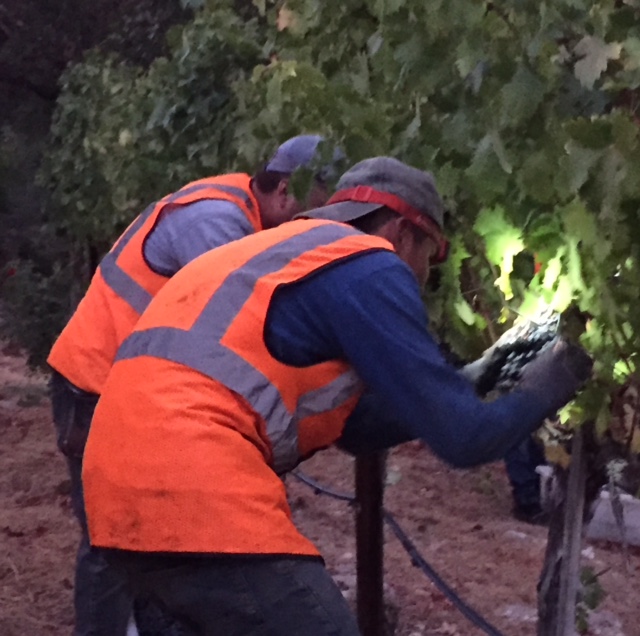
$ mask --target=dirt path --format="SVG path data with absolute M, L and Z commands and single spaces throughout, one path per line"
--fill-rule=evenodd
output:
M 72 567 L 77 531 L 68 500 L 69 485 L 64 464 L 55 446 L 46 391 L 46 378 L 27 376 L 22 360 L 2 354 L 0 362 L 0 633 L 4 636 L 30 636 L 70 634 L 72 617 L 71 608 Z
M 546 529 L 515 522 L 509 515 L 508 484 L 501 464 L 470 471 L 454 471 L 435 459 L 420 444 L 412 443 L 395 450 L 390 457 L 386 504 L 426 558 L 463 597 L 507 636 L 533 636 L 535 632 L 535 590 L 546 541 Z M 78 531 L 68 501 L 69 484 L 64 464 L 55 447 L 44 377 L 28 377 L 22 361 L 5 350 L 0 357 L 0 636 L 70 635 L 71 631 L 72 569 Z M 479 636 L 483 633 L 473 627 L 411 563 L 396 539 L 388 533 L 386 547 L 386 575 L 387 595 L 398 622 L 396 636 Z M 353 598 L 355 579 L 355 552 L 352 510 L 344 503 L 313 494 L 307 487 L 288 479 L 294 517 L 303 531 L 318 544 L 332 573 L 347 596 Z M 601 544 L 586 544 L 582 560 L 597 571 L 609 570 L 600 578 L 608 596 L 592 620 L 591 636 L 640 636 L 639 572 L 640 550 L 634 550 L 631 561 L 636 572 L 627 576 L 618 547 Z M 353 490 L 352 459 L 332 449 L 316 456 L 302 467 L 309 475 L 340 491 Z

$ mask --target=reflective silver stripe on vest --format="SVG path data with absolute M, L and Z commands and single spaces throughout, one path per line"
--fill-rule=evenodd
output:
M 101 274 L 107 286 L 130 305 L 137 313 L 141 314 L 151 301 L 152 296 L 117 264 L 117 259 L 123 250 L 133 237 L 141 228 L 155 210 L 156 204 L 151 204 L 134 221 L 125 232 L 114 248 L 104 256 L 99 266 Z
M 136 233 L 137 233 L 152 214 L 156 207 L 156 203 L 153 203 L 146 208 L 132 223 L 123 234 L 115 246 L 108 254 L 112 255 L 117 258 Z
M 130 226 L 125 232 L 114 248 L 102 259 L 99 266 L 101 274 L 105 282 L 115 293 L 132 307 L 137 313 L 141 314 L 146 309 L 153 296 L 148 292 L 117 264 L 117 260 L 124 249 L 149 218 L 159 204 L 155 203 L 146 208 Z M 200 184 L 184 188 L 160 201 L 164 205 L 174 202 L 179 199 L 192 193 L 207 189 L 213 189 L 239 198 L 252 210 L 253 205 L 248 194 L 238 187 L 214 184 Z M 215 196 L 206 198 L 215 200 Z
M 139 314 L 143 313 L 146 308 L 152 299 L 152 295 L 148 292 L 121 268 L 116 262 L 116 257 L 109 253 L 105 257 L 100 264 L 100 271 L 105 282 L 117 295 L 125 301 Z
M 305 394 L 299 399 L 296 411 L 297 416 L 299 420 L 336 408 L 348 400 L 357 391 L 362 387 L 362 382 L 357 374 L 353 370 L 349 370 L 341 375 L 329 384 L 309 392 Z
M 274 456 L 274 469 L 279 472 L 289 469 L 299 461 L 297 422 L 305 417 L 333 409 L 353 395 L 358 386 L 353 372 L 343 374 L 329 385 L 301 396 L 295 413 L 289 412 L 277 388 L 263 374 L 237 354 L 219 342 L 252 293 L 258 279 L 282 269 L 293 259 L 308 251 L 333 242 L 357 232 L 346 227 L 331 224 L 319 226 L 285 240 L 256 255 L 240 268 L 230 273 L 210 299 L 201 314 L 189 330 L 166 327 L 160 327 L 133 333 L 125 340 L 116 357 L 116 361 L 147 355 L 177 362 L 200 372 L 244 397 L 265 421 Z
M 233 196 L 239 199 L 252 211 L 254 210 L 253 201 L 246 191 L 238 187 L 221 184 L 196 184 L 198 185 L 188 186 L 167 197 L 161 201 L 164 204 L 171 203 L 181 198 L 204 189 L 215 189 L 219 191 Z

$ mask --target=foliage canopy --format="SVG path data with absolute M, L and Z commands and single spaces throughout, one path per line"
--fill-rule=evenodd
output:
M 52 194 L 51 220 L 68 241 L 76 258 L 86 258 L 87 244 L 99 254 L 145 204 L 195 177 L 255 165 L 266 157 L 277 142 L 300 132 L 320 132 L 342 147 L 351 161 L 386 153 L 433 172 L 448 205 L 453 251 L 428 306 L 440 337 L 462 358 L 476 354 L 519 315 L 534 316 L 542 305 L 563 312 L 565 332 L 582 342 L 596 357 L 596 380 L 568 415 L 578 420 L 595 419 L 602 431 L 608 426 L 611 400 L 622 386 L 637 382 L 640 315 L 635 309 L 640 279 L 640 141 L 637 112 L 640 101 L 640 2 L 634 0 L 579 1 L 357 0 L 329 3 L 318 0 L 256 1 L 261 19 L 239 17 L 229 2 L 212 2 L 200 9 L 192 23 L 170 34 L 171 53 L 145 70 L 95 52 L 65 74 L 44 179 Z

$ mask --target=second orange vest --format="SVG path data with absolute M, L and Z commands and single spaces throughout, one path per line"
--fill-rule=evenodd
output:
M 250 176 L 245 174 L 230 174 L 192 182 L 173 194 L 152 205 L 132 222 L 100 264 L 83 299 L 51 350 L 47 363 L 83 391 L 100 394 L 118 347 L 130 333 L 136 322 L 151 300 L 169 278 L 153 271 L 145 261 L 143 253 L 144 243 L 163 213 L 179 213 L 179 207 L 207 199 L 225 200 L 237 204 L 239 214 L 249 219 L 254 231 L 262 230 L 258 204 L 250 189 Z

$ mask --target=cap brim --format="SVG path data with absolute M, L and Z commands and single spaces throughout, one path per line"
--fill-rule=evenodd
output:
M 296 219 L 304 218 L 330 220 L 345 223 L 352 221 L 368 214 L 382 207 L 379 203 L 365 203 L 350 201 L 344 201 L 309 210 L 296 215 Z

